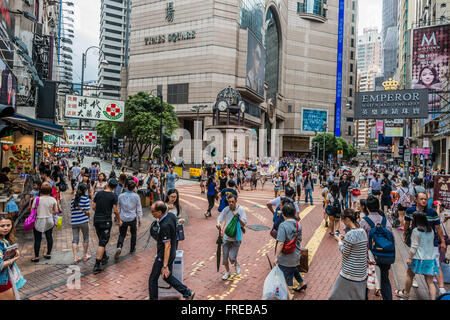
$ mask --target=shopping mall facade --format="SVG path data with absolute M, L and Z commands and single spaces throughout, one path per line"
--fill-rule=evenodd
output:
M 288 0 L 206 0 L 151 0 L 134 0 L 132 5 L 129 66 L 122 70 L 122 98 L 140 91 L 156 93 L 157 89 L 162 90 L 164 100 L 174 105 L 181 127 L 194 134 L 194 122 L 198 117 L 206 129 L 213 127 L 213 106 L 220 91 L 228 87 L 236 88 L 245 102 L 244 127 L 257 129 L 280 129 L 280 138 L 267 144 L 274 143 L 282 154 L 307 154 L 311 152 L 311 141 L 316 132 L 322 132 L 326 122 L 328 132 L 335 132 L 336 103 L 338 43 L 339 1 L 313 0 L 294 1 Z M 344 17 L 342 60 L 341 92 L 340 127 L 341 136 L 353 144 L 355 135 L 352 110 L 356 81 L 356 43 L 357 1 L 345 0 L 345 8 L 340 12 Z M 208 106 L 197 114 L 192 108 L 200 105 Z M 230 125 L 237 124 L 237 120 L 232 116 Z

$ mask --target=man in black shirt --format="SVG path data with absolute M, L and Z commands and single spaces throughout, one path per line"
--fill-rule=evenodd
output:
M 350 186 L 350 182 L 348 179 L 347 173 L 342 176 L 342 180 L 339 183 L 339 189 L 342 196 L 342 202 L 341 200 L 342 210 L 348 209 L 349 199 L 349 193 L 348 191 Z
M 110 179 L 106 189 L 97 193 L 93 201 L 93 205 L 92 207 L 95 212 L 94 219 L 94 225 L 99 241 L 99 246 L 97 250 L 96 260 L 94 268 L 94 273 L 98 273 L 104 270 L 101 265 L 105 265 L 108 261 L 109 257 L 106 255 L 105 248 L 110 238 L 110 233 L 112 226 L 112 216 L 113 210 L 119 226 L 120 227 L 122 226 L 122 222 L 120 219 L 120 214 L 117 206 L 118 202 L 118 198 L 114 191 L 118 184 L 117 179 Z
M 185 299 L 190 300 L 194 298 L 195 293 L 188 288 L 172 275 L 173 263 L 176 256 L 176 227 L 177 223 L 175 215 L 168 213 L 166 204 L 161 201 L 156 201 L 152 206 L 151 211 L 155 219 L 158 219 L 159 225 L 159 231 L 157 239 L 157 253 L 149 279 L 149 296 L 150 300 L 158 300 L 158 281 L 160 274 L 165 281 L 182 294 Z

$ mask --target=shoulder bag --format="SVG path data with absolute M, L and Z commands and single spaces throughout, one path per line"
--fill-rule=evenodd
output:
M 31 211 L 30 215 L 27 218 L 24 223 L 24 230 L 26 231 L 30 231 L 34 229 L 35 221 L 37 213 L 37 208 L 39 204 L 39 197 L 36 197 L 35 206 Z
M 298 236 L 298 223 L 296 220 L 296 235 L 293 239 L 288 242 L 284 242 L 283 246 L 282 253 L 286 255 L 294 253 Z

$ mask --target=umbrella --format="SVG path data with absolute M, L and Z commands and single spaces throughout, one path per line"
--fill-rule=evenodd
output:
M 217 259 L 217 272 L 219 272 L 221 257 L 221 247 L 223 243 L 221 233 L 221 229 L 219 226 L 218 238 L 216 242 L 217 246 L 217 253 L 216 251 Z

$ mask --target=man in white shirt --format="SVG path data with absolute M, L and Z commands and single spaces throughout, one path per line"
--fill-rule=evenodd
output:
M 237 204 L 237 196 L 233 194 L 227 195 L 228 206 L 223 209 L 219 216 L 217 220 L 217 228 L 221 228 L 223 232 L 223 242 L 222 246 L 223 256 L 223 264 L 225 268 L 226 272 L 221 279 L 226 280 L 230 277 L 230 271 L 229 262 L 235 265 L 236 271 L 236 275 L 241 273 L 240 266 L 237 260 L 237 257 L 241 243 L 242 242 L 237 240 L 237 236 L 233 237 L 230 237 L 224 232 L 227 226 L 235 216 L 238 216 L 240 225 L 238 224 L 237 228 L 241 227 L 243 228 L 247 222 L 246 214 L 244 208 L 238 205 Z

